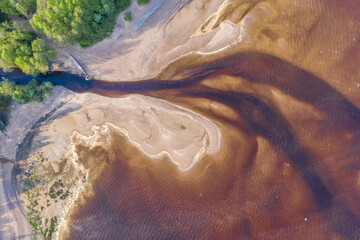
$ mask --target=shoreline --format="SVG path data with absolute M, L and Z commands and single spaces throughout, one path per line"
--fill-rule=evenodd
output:
M 192 45 L 194 41 L 192 36 L 196 30 L 218 7 L 222 1 L 217 0 L 205 3 L 199 0 L 187 1 L 189 0 L 183 0 L 179 2 L 164 2 L 160 7 L 136 33 L 132 33 L 127 29 L 131 28 L 130 24 L 126 23 L 119 18 L 117 24 L 123 28 L 116 27 L 112 33 L 121 34 L 122 37 L 117 41 L 110 39 L 104 40 L 85 50 L 75 46 L 71 46 L 65 47 L 65 50 L 71 53 L 76 60 L 82 66 L 92 79 L 100 79 L 106 81 L 138 81 L 156 76 L 161 72 L 163 67 L 182 56 L 185 56 L 194 52 Z M 195 39 L 196 46 L 205 45 L 210 41 L 213 34 L 207 34 L 206 36 L 202 36 Z M 190 11 L 192 16 L 197 14 L 196 22 L 190 25 L 190 29 L 179 27 L 195 19 L 184 15 Z M 80 72 L 69 69 L 69 72 Z M 60 55 L 58 60 L 63 59 Z M 222 41 L 228 41 L 224 38 Z
M 201 34 L 198 33 L 200 26 L 215 14 L 220 14 L 219 12 L 225 3 L 220 0 L 216 0 L 204 3 L 200 0 L 182 0 L 178 3 L 171 3 L 164 2 L 160 7 L 135 34 L 128 31 L 135 20 L 130 23 L 125 22 L 119 14 L 116 26 L 113 31 L 113 35 L 121 33 L 122 38 L 118 40 L 108 39 L 104 40 L 87 49 L 82 49 L 78 46 L 64 46 L 57 49 L 58 54 L 57 59 L 51 62 L 49 73 L 58 72 L 64 72 L 80 76 L 87 80 L 91 79 L 111 82 L 134 81 L 140 81 L 157 77 L 166 69 L 184 59 L 193 58 L 201 58 L 205 56 L 215 55 L 228 49 L 237 44 L 240 31 L 238 26 L 228 21 L 222 24 L 231 26 L 231 37 L 227 34 L 222 36 L 222 26 L 211 31 Z M 190 29 L 185 29 L 180 26 L 189 22 L 193 21 Z M 197 15 L 197 19 L 187 18 L 188 14 Z M 129 10 L 137 7 L 136 4 L 132 4 Z M 143 13 L 146 8 L 141 7 Z M 80 65 L 83 70 L 78 70 Z M 129 45 L 131 48 L 124 48 Z M 180 32 L 176 29 L 182 29 Z M 156 56 L 162 56 L 160 59 Z
M 16 104 L 11 113 L 8 125 L 6 129 L 6 134 L 0 132 L 0 140 L 4 143 L 0 147 L 0 155 L 6 158 L 8 162 L 0 163 L 2 171 L 5 175 L 1 179 L 0 187 L 5 194 L 0 194 L 3 196 L 11 195 L 12 197 L 7 199 L 1 198 L 0 219 L 2 235 L 6 236 L 10 234 L 17 239 L 17 236 L 31 236 L 31 228 L 27 218 L 23 211 L 23 205 L 20 199 L 18 199 L 19 195 L 15 187 L 14 176 L 15 164 L 17 164 L 18 146 L 22 144 L 24 140 L 36 126 L 42 118 L 52 110 L 61 104 L 61 99 L 66 96 L 69 91 L 61 87 L 55 87 L 52 91 L 52 96 L 44 101 L 44 104 L 29 103 L 24 106 Z M 2 222 L 4 217 L 7 218 L 6 222 Z M 7 207 L 9 210 L 2 209 Z M 19 115 L 22 116 L 21 121 Z
M 324 56 L 313 53 L 309 50 L 301 61 L 295 61 L 298 53 L 291 40 L 293 36 L 284 34 L 290 29 L 274 24 L 280 29 L 261 27 L 264 21 L 273 21 L 273 13 L 279 14 L 271 7 L 271 3 L 244 9 L 254 11 L 237 22 L 236 17 L 223 20 L 216 26 L 220 16 L 226 15 L 227 8 L 217 0 L 201 5 L 201 1 L 193 0 L 180 8 L 168 21 L 158 23 L 151 27 L 145 27 L 144 31 L 117 42 L 112 39 L 103 41 L 88 50 L 80 49 L 76 46 L 66 47 L 96 78 L 105 81 L 138 81 L 150 78 L 168 79 L 182 74 L 181 70 L 222 56 L 239 50 L 258 52 L 276 56 L 291 64 L 295 62 L 297 67 L 317 76 L 359 106 L 359 95 L 354 94 L 359 88 L 354 72 L 335 72 L 332 78 L 332 68 L 327 72 L 327 68 L 319 63 L 329 57 L 328 66 L 341 59 L 336 55 Z M 136 105 L 111 99 L 94 94 L 75 94 L 61 87 L 55 87 L 54 94 L 46 103 L 37 105 L 33 104 L 15 107 L 9 127 L 9 138 L 0 132 L 0 140 L 5 143 L 0 148 L 0 155 L 16 163 L 20 146 L 33 129 L 38 127 L 37 120 L 54 110 L 51 120 L 39 132 L 39 139 L 54 139 L 58 142 L 45 145 L 46 158 L 52 159 L 46 168 L 60 169 L 57 174 L 61 174 L 62 163 L 60 158 L 67 148 L 76 147 L 69 144 L 68 136 L 81 136 L 90 147 L 92 137 L 103 128 L 110 128 L 112 123 L 127 140 L 126 145 L 133 145 L 142 153 L 154 161 L 135 163 L 141 166 L 156 166 L 157 159 L 166 156 L 175 169 L 184 174 L 193 169 L 204 155 L 208 154 L 211 131 L 193 118 L 180 120 L 189 123 L 189 135 L 177 135 L 184 126 L 176 121 L 180 114 L 173 114 L 173 119 L 167 122 L 170 117 L 166 115 L 161 116 L 157 110 L 152 111 L 150 107 L 140 115 L 136 115 L 146 104 L 141 102 Z M 87 182 L 83 182 L 81 177 L 85 174 L 85 181 L 89 180 L 89 172 L 84 168 L 77 166 L 78 162 L 71 158 L 71 163 L 80 171 L 73 174 L 80 178 L 71 190 L 73 194 L 64 205 L 62 209 L 56 208 L 60 215 L 56 238 L 61 234 L 60 230 L 68 224 L 66 216 L 74 207 L 86 188 Z M 19 236 L 22 230 L 28 231 L 30 226 L 18 217 L 16 213 L 11 212 L 11 222 L 2 224 L 4 229 Z M 238 90 L 260 94 L 256 89 L 247 88 L 254 85 L 242 79 Z M 7 213 L 14 202 L 2 198 L 0 203 L 3 207 L 0 213 Z M 163 102 L 193 113 L 215 125 L 219 124 L 193 111 L 167 101 Z M 193 148 L 169 141 L 173 136 L 177 136 L 179 142 L 190 142 Z M 0 187 L 5 193 L 7 189 L 15 189 L 5 182 L 1 182 Z M 0 162 L 1 170 L 10 168 L 10 162 L 6 165 Z M 220 136 L 216 140 L 221 141 L 221 133 L 214 131 L 211 136 Z M 172 159 L 171 150 L 175 150 L 174 156 L 181 152 L 176 160 Z M 222 88 L 209 80 L 209 87 Z M 336 83 L 337 79 L 349 79 L 340 85 Z M 160 106 L 162 102 L 154 98 L 154 106 Z M 183 31 L 182 25 L 187 25 L 193 20 L 193 24 Z M 223 90 L 231 85 L 224 79 Z M 315 62 L 306 59 L 320 59 L 314 66 L 308 67 Z M 215 154 L 219 142 L 213 141 Z M 22 207 L 15 204 L 14 211 L 20 211 Z M 313 51 L 320 52 L 320 47 L 312 46 Z M 185 19 L 189 16 L 199 16 L 195 21 L 193 18 Z M 176 123 L 176 127 L 168 127 L 169 123 Z M 161 12 L 155 18 L 155 22 L 162 16 Z M 70 69 L 62 71 L 78 74 Z M 155 138 L 147 143 L 154 132 Z M 301 34 L 307 26 L 299 29 Z M 249 65 L 256 63 L 250 59 Z M 161 121 L 165 122 L 158 125 L 154 124 Z M 199 36 L 192 35 L 200 31 Z M 171 111 L 165 108 L 164 113 Z M 282 101 L 279 96 L 278 105 Z M 19 229 L 20 224 L 25 229 Z M 231 0 L 223 2 L 229 4 Z M 355 42 L 355 38 L 348 39 Z M 271 98 L 267 94 L 264 98 Z M 75 130 L 78 134 L 72 135 Z M 113 30 L 118 33 L 120 29 Z M 294 121 L 295 117 L 288 121 Z
M 221 138 L 221 132 L 218 126 L 209 119 L 192 111 L 166 101 L 140 95 L 133 95 L 120 98 L 110 98 L 88 93 L 82 94 L 73 94 L 67 102 L 54 110 L 34 126 L 25 137 L 25 145 L 20 147 L 19 157 L 23 158 L 29 151 L 33 152 L 29 156 L 19 161 L 24 161 L 23 165 L 27 166 L 31 162 L 35 163 L 36 175 L 43 181 L 48 182 L 47 185 L 36 185 L 29 195 L 38 192 L 45 195 L 51 184 L 60 180 L 66 185 L 70 184 L 71 188 L 67 187 L 63 190 L 69 191 L 70 195 L 67 199 L 60 201 L 56 204 L 51 203 L 41 215 L 43 219 L 50 219 L 54 215 L 48 215 L 48 211 L 54 213 L 58 221 L 58 227 L 53 236 L 59 236 L 66 224 L 69 212 L 81 198 L 87 188 L 92 186 L 88 184 L 97 178 L 79 159 L 74 148 L 80 144 L 105 147 L 103 143 L 111 141 L 109 133 L 115 131 L 126 139 L 126 144 L 134 146 L 145 156 L 149 156 L 150 164 L 157 164 L 157 159 L 167 158 L 177 169 L 181 173 L 188 173 L 205 154 L 210 155 L 216 154 L 220 150 Z M 43 169 L 56 165 L 62 165 L 63 154 L 67 160 L 63 168 L 55 171 L 55 178 L 50 181 L 48 169 L 44 176 Z M 34 149 L 32 145 L 37 143 L 42 138 L 48 139 L 53 143 Z M 42 158 L 47 160 L 42 164 L 34 158 L 39 152 L 45 153 Z M 92 119 L 84 125 L 77 121 L 82 118 Z M 32 199 L 31 202 L 38 201 L 40 207 L 46 203 L 41 199 Z M 154 137 L 144 138 L 144 134 L 148 134 L 149 126 Z M 112 116 L 102 120 L 96 116 Z M 22 180 L 18 180 L 18 187 L 22 186 Z M 27 201 L 21 193 L 20 200 Z M 57 129 L 62 129 L 62 135 L 58 133 Z M 67 139 L 71 139 L 69 146 Z M 26 151 L 20 150 L 25 147 Z M 106 141 L 101 139 L 105 137 Z M 28 138 L 29 134 L 33 135 Z

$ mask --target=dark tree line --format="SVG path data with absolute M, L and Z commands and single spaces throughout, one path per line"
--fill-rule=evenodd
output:
M 16 67 L 20 68 L 25 73 L 31 75 L 36 75 L 40 73 L 45 73 L 49 71 L 49 60 L 55 59 L 55 51 L 49 48 L 45 43 L 45 41 L 37 37 L 33 32 L 24 30 L 13 22 L 5 21 L 0 26 L 0 52 L 1 56 L 0 63 L 0 67 L 5 71 L 10 71 Z
M 36 0 L 0 0 L 0 67 L 5 71 L 10 71 L 15 68 L 20 68 L 25 73 L 31 75 L 36 75 L 40 73 L 45 73 L 49 71 L 49 61 L 55 58 L 55 51 L 49 48 L 45 43 L 45 41 L 36 36 L 33 30 L 27 21 L 28 14 L 32 13 L 36 11 Z
M 19 68 L 25 73 L 31 75 L 43 74 L 49 71 L 49 62 L 55 58 L 55 51 L 49 48 L 43 39 L 39 38 L 43 33 L 48 39 L 52 40 L 57 44 L 64 45 L 78 43 L 85 48 L 91 46 L 104 39 L 111 33 L 116 22 L 116 18 L 119 13 L 130 6 L 130 0 L 22 0 L 0 0 L 0 67 L 5 71 L 10 71 L 15 68 Z
M 9 15 L 22 16 L 26 17 L 29 14 L 36 11 L 36 0 L 1 0 L 0 3 L 0 11 L 5 14 Z
M 88 47 L 106 38 L 108 33 L 111 33 L 116 21 L 116 16 L 130 5 L 130 0 L 81 0 L 77 1 L 69 0 L 48 0 L 46 4 L 38 7 L 36 12 L 30 22 L 33 27 L 37 32 L 46 34 L 46 36 L 52 39 L 57 43 L 63 45 L 78 42 L 81 47 Z
M 41 102 L 45 98 L 50 97 L 53 84 L 49 82 L 40 83 L 34 79 L 30 81 L 27 85 L 18 85 L 13 82 L 11 82 L 4 78 L 0 82 L 0 120 L 5 122 L 6 116 L 8 112 L 9 107 L 11 104 L 12 100 L 22 104 L 30 102 Z M 2 129 L 2 124 L 0 124 L 0 129 Z

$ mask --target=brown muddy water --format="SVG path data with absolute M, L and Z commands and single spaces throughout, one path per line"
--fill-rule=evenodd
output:
M 308 72 L 278 58 L 264 54 L 248 52 L 234 55 L 211 62 L 191 71 L 190 76 L 171 83 L 156 80 L 138 83 L 125 92 L 123 84 L 96 83 L 89 91 L 114 97 L 126 93 L 138 92 L 170 101 L 193 110 L 217 123 L 221 128 L 223 136 L 221 151 L 216 156 L 206 156 L 189 172 L 181 173 L 166 159 L 152 160 L 143 155 L 120 134 L 112 132 L 111 155 L 100 147 L 90 150 L 88 146 L 78 146 L 78 153 L 81 158 L 101 159 L 107 163 L 99 177 L 93 183 L 93 193 L 86 196 L 72 213 L 65 239 L 360 239 L 360 186 L 359 182 L 360 154 L 360 110 L 326 82 Z
M 250 10 L 267 9 L 274 14 L 263 22 L 252 16 L 254 27 L 248 30 L 251 47 L 234 50 L 240 53 L 206 61 L 201 57 L 184 61 L 184 65 L 171 67 L 157 79 L 133 83 L 107 83 L 99 81 L 85 81 L 66 74 L 45 78 L 77 92 L 92 92 L 111 97 L 117 97 L 134 93 L 160 98 L 192 110 L 208 118 L 220 126 L 223 138 L 220 152 L 213 156 L 206 156 L 188 172 L 182 174 L 167 159 L 153 160 L 142 154 L 121 135 L 113 131 L 111 146 L 107 149 L 100 147 L 90 150 L 89 146 L 78 146 L 77 151 L 80 157 L 105 165 L 99 176 L 93 183 L 93 192 L 85 194 L 72 213 L 64 239 L 84 240 L 97 239 L 268 239 L 360 239 L 360 111 L 359 92 L 353 84 L 359 84 L 360 38 L 359 16 L 360 4 L 359 0 L 296 0 L 286 1 L 269 0 L 265 1 L 230 1 L 236 5 L 242 3 L 253 3 Z M 234 13 L 231 5 L 227 10 Z M 263 5 L 256 9 L 258 3 Z

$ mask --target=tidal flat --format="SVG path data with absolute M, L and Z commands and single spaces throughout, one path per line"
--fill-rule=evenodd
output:
M 16 163 L 18 170 L 14 175 L 22 207 L 38 212 L 48 230 L 52 219 L 57 218 L 53 238 L 60 239 L 360 239 L 360 168 L 360 73 L 358 67 L 360 60 L 360 40 L 359 2 L 354 0 L 344 2 L 316 0 L 300 1 L 246 1 L 194 0 L 185 3 L 162 24 L 147 28 L 130 41 L 139 41 L 139 48 L 132 44 L 125 53 L 119 41 L 103 42 L 86 50 L 69 47 L 74 55 L 97 80 L 86 81 L 71 75 L 59 73 L 39 78 L 61 85 L 54 88 L 52 97 L 42 105 L 14 106 L 7 131 L 9 138 L 0 134 L 5 143 L 0 149 L 0 155 Z M 21 121 L 16 119 L 23 114 L 27 116 Z M 102 56 L 102 50 L 109 54 Z

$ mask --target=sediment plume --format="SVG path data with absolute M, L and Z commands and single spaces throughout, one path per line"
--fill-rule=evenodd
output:
M 359 169 L 360 143 L 360 73 L 358 69 L 360 29 L 358 1 L 352 0 L 346 2 L 317 0 L 301 1 L 193 1 L 183 8 L 169 23 L 146 67 L 135 74 L 125 67 L 120 69 L 121 59 L 105 69 L 109 72 L 107 79 L 118 80 L 119 76 L 144 76 L 149 68 L 153 74 L 163 69 L 156 77 L 133 85 L 97 82 L 74 97 L 68 111 L 55 117 L 39 136 L 57 140 L 59 144 L 43 146 L 49 158 L 58 159 L 67 151 L 71 142 L 72 152 L 88 171 L 89 194 L 85 191 L 79 195 L 79 203 L 67 214 L 65 228 L 59 232 L 62 239 L 348 239 L 360 239 L 360 173 Z M 207 12 L 186 30 L 186 37 L 175 38 L 176 34 L 170 30 L 190 21 L 184 19 L 184 12 L 190 10 Z M 151 97 L 122 95 L 138 92 Z M 99 68 L 101 63 L 93 63 L 94 69 Z

